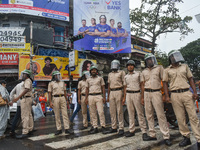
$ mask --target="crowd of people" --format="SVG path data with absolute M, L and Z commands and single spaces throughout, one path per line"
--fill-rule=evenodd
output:
M 190 137 L 190 131 L 187 124 L 185 122 L 185 111 L 188 114 L 192 130 L 197 141 L 197 144 L 200 148 L 200 137 L 199 120 L 196 113 L 194 102 L 198 97 L 192 74 L 187 64 L 184 63 L 184 59 L 179 51 L 171 51 L 168 56 L 170 65 L 165 69 L 160 65 L 157 64 L 156 57 L 150 53 L 146 54 L 144 59 L 146 68 L 142 71 L 135 71 L 136 64 L 133 60 L 129 60 L 126 65 L 128 71 L 127 75 L 124 71 L 120 70 L 120 62 L 114 59 L 111 63 L 111 71 L 108 76 L 108 94 L 106 99 L 105 84 L 104 79 L 98 75 L 98 69 L 94 64 L 90 68 L 90 77 L 86 76 L 86 71 L 82 73 L 81 80 L 78 82 L 77 93 L 78 104 L 75 109 L 74 113 L 70 119 L 67 112 L 67 105 L 69 102 L 65 84 L 62 80 L 61 73 L 55 70 L 52 74 L 52 79 L 48 86 L 48 96 L 50 107 L 54 110 L 56 123 L 56 130 L 55 135 L 58 135 L 62 133 L 62 127 L 60 117 L 60 111 L 62 115 L 65 133 L 69 134 L 73 134 L 74 132 L 70 125 L 78 111 L 82 108 L 83 124 L 82 129 L 87 129 L 89 126 L 89 121 L 92 127 L 89 132 L 91 134 L 99 133 L 97 111 L 99 116 L 101 131 L 103 134 L 116 133 L 120 136 L 124 136 L 124 127 L 123 106 L 126 102 L 129 116 L 129 131 L 125 135 L 127 137 L 131 137 L 135 135 L 135 110 L 138 115 L 139 124 L 142 134 L 143 141 L 150 141 L 157 140 L 154 124 L 154 109 L 157 116 L 160 130 L 163 135 L 164 143 L 168 146 L 172 145 L 169 129 L 163 107 L 163 101 L 172 104 L 178 123 L 180 133 L 183 137 L 183 141 L 180 141 L 179 146 L 183 147 L 191 144 Z M 11 93 L 11 97 L 5 88 L 5 83 L 2 82 L 0 86 L 0 91 L 2 98 L 9 104 L 0 106 L 0 137 L 3 138 L 6 126 L 8 106 L 20 100 L 21 106 L 22 134 L 15 137 L 20 138 L 25 138 L 33 133 L 33 120 L 31 112 L 32 98 L 31 100 L 32 90 L 32 74 L 29 69 L 22 72 L 22 82 L 18 85 L 21 89 L 19 92 L 17 87 Z M 107 102 L 109 103 L 109 107 L 111 120 L 111 126 L 108 130 L 106 127 L 105 115 L 103 106 Z M 161 92 L 162 86 L 163 83 L 164 93 Z M 189 89 L 191 87 L 194 93 L 191 93 Z M 145 122 L 144 112 L 146 117 L 147 123 Z M 15 117 L 19 117 L 20 111 Z M 41 99 L 42 103 L 47 100 Z M 14 98 L 13 93 L 17 94 Z M 13 128 L 12 130 L 13 134 L 15 133 Z M 145 113 L 143 110 L 144 106 Z

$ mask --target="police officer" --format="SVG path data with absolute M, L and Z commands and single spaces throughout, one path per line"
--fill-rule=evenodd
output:
M 164 86 L 166 101 L 170 100 L 168 92 L 168 82 L 171 94 L 171 100 L 178 123 L 179 129 L 184 138 L 179 144 L 180 148 L 188 145 L 191 144 L 190 137 L 190 131 L 186 123 L 185 113 L 187 112 L 190 122 L 191 126 L 198 143 L 197 144 L 199 148 L 200 146 L 200 128 L 199 120 L 196 114 L 193 98 L 195 101 L 198 97 L 195 85 L 193 80 L 193 76 L 187 64 L 183 64 L 184 60 L 184 59 L 182 55 L 179 51 L 172 50 L 169 54 L 169 59 L 170 65 L 169 67 L 165 69 L 163 80 L 164 82 Z M 189 89 L 191 85 L 194 92 L 194 94 L 192 94 Z
M 123 111 L 123 107 L 122 102 L 123 98 L 124 82 L 125 72 L 119 70 L 119 66 L 120 64 L 118 60 L 113 60 L 111 63 L 111 67 L 112 71 L 108 76 L 108 93 L 107 102 L 109 102 L 110 106 L 110 110 L 111 120 L 112 126 L 108 132 L 108 133 L 112 133 L 117 132 L 117 118 L 118 116 L 119 126 L 119 130 L 118 135 L 120 135 L 120 136 L 124 134 L 124 124 Z M 117 111 L 117 115 L 116 117 L 116 113 Z
M 87 85 L 86 80 L 87 78 L 86 77 L 87 71 L 83 71 L 82 75 L 82 79 L 83 80 L 79 81 L 78 86 L 78 102 L 81 106 L 83 118 L 83 128 L 81 129 L 87 129 L 88 127 L 87 112 L 87 105 L 85 101 L 86 87 L 86 83 Z
M 73 134 L 73 130 L 70 129 L 69 118 L 68 119 L 67 108 L 67 103 L 66 105 L 67 96 L 65 83 L 62 81 L 61 80 L 61 75 L 59 71 L 54 71 L 52 74 L 52 81 L 49 83 L 48 88 L 48 93 L 49 97 L 50 107 L 53 108 L 55 114 L 56 126 L 57 130 L 55 134 L 56 135 L 58 135 L 62 133 L 62 129 L 60 117 L 60 110 L 62 113 L 63 120 L 65 131 L 65 133 Z
M 166 117 L 164 112 L 164 108 L 162 99 L 161 88 L 161 82 L 163 78 L 163 67 L 159 65 L 157 65 L 157 61 L 154 55 L 150 53 L 149 53 L 147 54 L 146 54 L 144 59 L 145 61 L 146 68 L 142 71 L 142 75 L 144 84 L 144 88 L 141 88 L 141 90 L 144 90 L 144 94 L 141 99 L 143 105 L 144 104 L 145 105 L 145 109 L 146 117 L 148 122 L 149 130 L 149 136 L 148 140 L 157 140 L 154 125 L 154 108 L 157 116 L 160 129 L 163 135 L 164 141 L 166 145 L 170 146 L 171 144 L 169 130 L 169 126 L 168 128 Z
M 15 137 L 20 139 L 24 138 L 27 138 L 28 136 L 28 134 L 32 134 L 33 130 L 33 119 L 31 111 L 32 109 L 32 97 L 31 99 L 32 93 L 32 72 L 29 70 L 25 69 L 21 74 L 22 74 L 22 81 L 24 81 L 24 83 L 21 88 L 22 93 L 11 102 L 10 103 L 11 106 L 20 99 L 21 99 L 21 111 L 22 127 L 23 127 L 22 131 L 22 135 L 17 136 Z
M 98 123 L 96 111 L 98 111 L 99 116 L 100 120 L 100 122 L 102 129 L 102 133 L 104 134 L 106 133 L 105 122 L 105 117 L 104 112 L 103 105 L 105 102 L 105 83 L 102 77 L 98 76 L 98 70 L 96 66 L 91 66 L 90 68 L 90 72 L 91 76 L 86 80 L 86 104 L 90 103 L 89 104 L 89 107 L 91 120 L 92 122 L 93 130 L 90 131 L 90 134 L 98 133 Z M 103 96 L 102 98 L 102 94 L 103 92 Z
M 148 139 L 147 132 L 147 127 L 146 122 L 144 116 L 144 111 L 143 107 L 141 103 L 141 95 L 140 91 L 141 87 L 144 87 L 144 82 L 142 82 L 142 77 L 141 72 L 138 72 L 134 71 L 135 66 L 135 62 L 133 60 L 129 60 L 126 65 L 127 67 L 128 73 L 125 77 L 124 87 L 125 85 L 123 104 L 124 104 L 126 99 L 126 101 L 129 117 L 129 132 L 124 136 L 129 137 L 136 135 L 135 134 L 135 110 L 136 110 L 138 117 L 140 128 L 143 134 L 143 136 L 142 136 L 144 141 Z

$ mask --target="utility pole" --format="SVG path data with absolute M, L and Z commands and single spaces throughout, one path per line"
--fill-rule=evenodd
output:
M 32 47 L 32 39 L 33 35 L 32 37 L 33 33 L 33 23 L 31 20 L 30 25 L 30 70 L 32 73 L 32 59 L 33 55 L 32 57 L 32 50 L 33 52 Z

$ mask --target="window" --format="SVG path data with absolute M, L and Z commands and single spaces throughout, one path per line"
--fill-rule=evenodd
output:
M 10 27 L 10 24 L 3 24 L 2 27 Z
M 65 31 L 63 27 L 54 27 L 54 42 L 64 42 L 64 31 Z

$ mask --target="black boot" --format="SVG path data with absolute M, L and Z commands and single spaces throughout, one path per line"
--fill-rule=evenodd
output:
M 62 134 L 62 130 L 57 130 L 55 134 L 56 135 Z
M 179 144 L 180 147 L 184 147 L 191 144 L 190 138 L 188 138 L 184 136 L 184 138 Z
M 143 133 L 142 137 L 143 139 L 143 141 L 148 141 L 149 137 L 147 134 L 148 133 Z
M 88 127 L 83 126 L 79 129 L 82 130 L 84 130 L 88 128 Z
M 124 135 L 127 137 L 131 137 L 135 135 L 134 131 L 133 133 L 131 132 L 129 132 Z
M 123 136 L 124 134 L 124 130 L 119 130 L 118 134 L 119 136 Z
M 165 145 L 170 146 L 172 145 L 172 141 L 171 143 L 170 139 L 165 139 L 164 141 Z
M 146 137 L 144 141 L 144 139 L 143 137 L 144 142 L 145 141 L 151 141 L 157 140 L 157 138 L 156 137 L 152 137 L 147 135 L 147 137 Z
M 74 134 L 74 131 L 71 129 L 65 129 L 65 133 L 68 134 L 66 133 L 70 134 Z
M 103 128 L 101 129 L 103 134 L 106 134 L 107 132 L 105 127 L 101 127 Z
M 90 134 L 93 134 L 98 133 L 98 128 L 94 128 L 91 132 L 90 130 Z
M 28 137 L 28 134 L 23 134 L 21 135 L 17 135 L 16 138 L 19 139 L 23 139 Z
M 94 130 L 94 129 L 93 125 L 90 130 L 90 132 Z
M 113 133 L 117 132 L 117 129 L 113 129 L 111 128 L 105 133 Z

